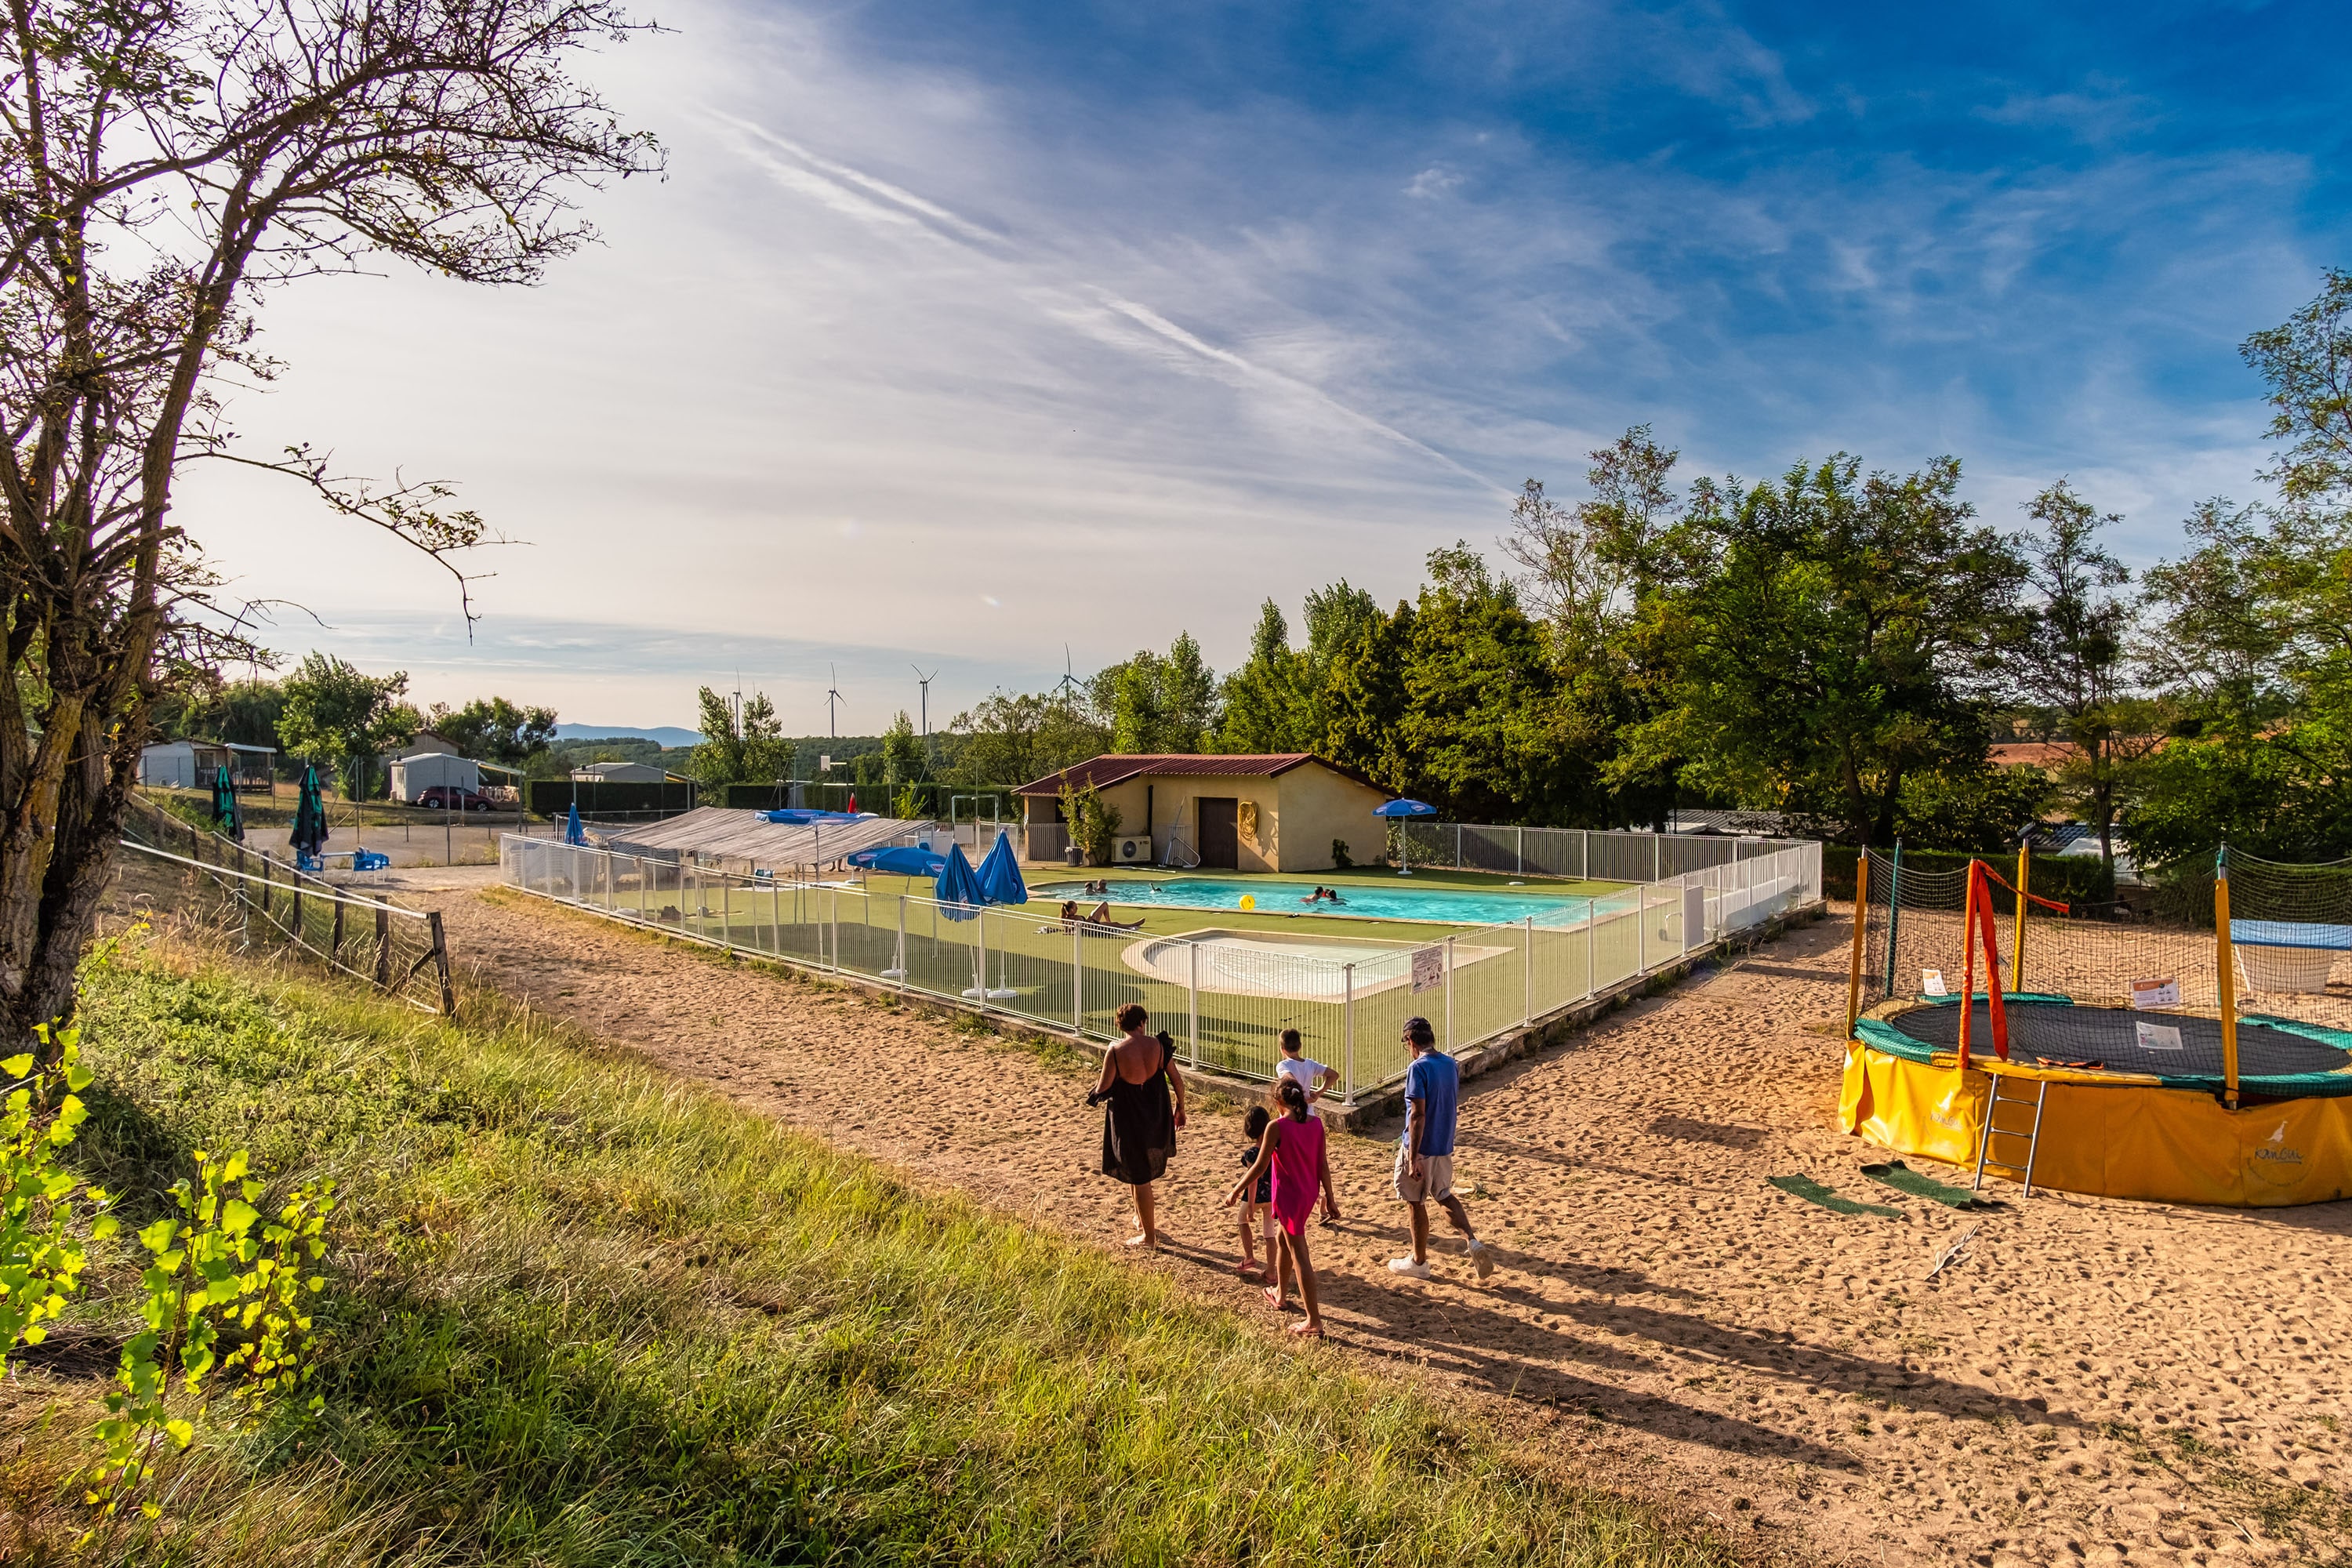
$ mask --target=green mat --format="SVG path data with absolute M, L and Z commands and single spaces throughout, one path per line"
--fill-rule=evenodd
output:
M 1798 1197 L 1840 1214 L 1868 1214 L 1895 1218 L 1904 1217 L 1901 1210 L 1888 1206 L 1861 1203 L 1837 1195 L 1829 1188 L 1806 1175 L 1769 1176 L 1768 1184 Z
M 1864 1164 L 1860 1171 L 1865 1177 L 1898 1191 L 1934 1201 L 1964 1211 L 1995 1207 L 1995 1201 L 1970 1191 L 1951 1186 L 1908 1168 L 1902 1161 L 1896 1160 L 1885 1163 Z

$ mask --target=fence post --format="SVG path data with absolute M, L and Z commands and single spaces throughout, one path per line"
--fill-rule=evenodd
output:
M 1521 826 L 1517 828 L 1516 858 L 1518 875 L 1525 876 L 1525 826 Z
M 1580 857 L 1578 875 L 1580 879 L 1591 880 L 1591 872 L 1589 848 L 1590 830 L 1578 830 L 1580 840 Z
M 1196 940 L 1188 942 L 1189 965 L 1189 1065 L 1197 1068 L 1200 1056 L 1199 998 L 1200 992 L 1198 968 L 1199 943 Z
M 441 912 L 434 910 L 427 915 L 441 996 L 441 1010 L 444 1016 L 454 1018 L 456 1015 L 455 1000 Z
M 1532 916 L 1524 917 L 1525 994 L 1523 1008 L 1523 1027 L 1532 1023 L 1532 939 L 1533 928 Z
M 841 969 L 839 945 L 838 889 L 829 889 L 829 912 L 832 949 L 832 968 L 836 974 Z M 987 1000 L 984 972 L 984 929 L 982 934 L 982 999 Z
M 1663 872 L 1663 835 L 1652 834 L 1654 852 L 1654 868 L 1651 881 L 1654 883 L 1662 879 Z
M 1598 988 L 1597 954 L 1598 898 L 1588 899 L 1588 977 L 1587 996 L 1596 994 Z
M 298 871 L 290 891 L 290 920 L 293 937 L 298 943 L 302 941 L 302 889 L 300 875 Z
M 1455 842 L 1454 862 L 1454 868 L 1458 870 L 1463 868 L 1462 843 L 1463 825 L 1457 822 L 1455 826 Z
M 1084 932 L 1082 924 L 1074 923 L 1071 928 L 1073 943 L 1073 1028 L 1076 1033 L 1084 1034 L 1083 974 L 1083 951 Z
M 1444 942 L 1445 1049 L 1450 1055 L 1454 1048 L 1454 937 L 1449 933 Z
M 1353 962 L 1343 965 L 1343 1085 L 1344 1103 L 1352 1108 L 1354 1104 L 1355 1068 L 1354 1060 L 1354 1027 Z
M 1636 895 L 1637 975 L 1647 973 L 1646 941 L 1647 902 L 1648 884 L 1641 884 L 1633 889 Z
M 733 947 L 731 918 L 731 879 L 726 879 L 722 873 L 721 889 L 722 897 L 722 941 L 731 951 Z
M 392 963 L 392 944 L 389 911 L 385 907 L 378 906 L 375 910 L 374 921 L 377 947 L 375 972 L 375 984 L 382 989 L 389 989 Z
M 339 897 L 334 902 L 329 955 L 331 963 L 340 965 L 340 950 L 343 938 L 346 905 Z

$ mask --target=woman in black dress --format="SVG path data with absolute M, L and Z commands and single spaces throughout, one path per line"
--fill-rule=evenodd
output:
M 1173 1044 L 1164 1033 L 1157 1037 L 1143 1033 L 1149 1017 L 1144 1008 L 1131 1002 L 1119 1009 L 1114 1020 L 1124 1035 L 1106 1054 L 1102 1072 L 1088 1104 L 1106 1103 L 1101 1173 L 1130 1186 L 1140 1228 L 1129 1246 L 1158 1247 L 1160 1238 L 1155 1224 L 1153 1182 L 1164 1174 L 1166 1162 L 1175 1144 L 1175 1131 L 1185 1124 L 1183 1080 L 1173 1060 Z

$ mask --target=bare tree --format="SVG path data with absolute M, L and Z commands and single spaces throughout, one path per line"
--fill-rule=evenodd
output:
M 5 589 L 9 681 L 0 690 L 0 1029 L 13 1041 L 72 1009 L 74 968 L 91 927 L 155 695 L 177 668 L 209 663 L 236 635 L 210 613 L 199 545 L 169 521 L 175 476 L 191 458 L 234 456 L 219 398 L 235 379 L 268 379 L 275 367 L 254 347 L 255 311 L 268 287 L 394 256 L 470 282 L 526 283 L 592 236 L 572 202 L 604 177 L 657 169 L 661 153 L 569 74 L 573 57 L 639 28 L 612 0 L 7 0 L 0 73 L 0 589 Z M 314 486 L 336 510 L 388 530 L 465 576 L 450 557 L 484 537 L 478 517 L 443 510 L 446 488 L 341 484 L 305 448 L 268 466 Z
M 1563 656 L 1572 664 L 1589 663 L 1631 613 L 1633 595 L 1654 577 L 1660 537 L 1677 517 L 1677 501 L 1668 479 L 1679 454 L 1655 444 L 1649 425 L 1633 426 L 1610 447 L 1591 452 L 1586 478 L 1593 495 L 1571 509 L 1547 497 L 1542 481 L 1528 479 L 1514 504 L 1510 529 L 1501 542 L 1505 552 L 1523 574 L 1517 579 L 1531 608 L 1552 627 Z

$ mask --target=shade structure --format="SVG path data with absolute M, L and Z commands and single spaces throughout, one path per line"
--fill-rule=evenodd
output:
M 212 813 L 215 825 L 223 835 L 234 840 L 243 840 L 244 832 L 234 787 L 228 768 L 222 766 L 217 771 L 213 788 Z
M 975 919 L 989 900 L 981 889 L 977 876 L 959 844 L 951 846 L 935 885 L 935 896 L 943 907 L 940 911 L 951 920 Z
M 306 765 L 298 797 L 298 804 L 289 837 L 289 844 L 297 852 L 317 858 L 330 837 L 320 787 L 315 765 Z
M 841 812 L 817 808 L 780 808 L 758 813 L 759 817 L 766 823 L 793 826 L 856 821 L 871 817 L 873 814 Z
M 564 834 L 564 843 L 575 846 L 584 846 L 587 841 L 577 808 L 576 799 L 568 807 Z
M 981 890 L 988 902 L 995 904 L 1026 904 L 1029 897 L 1006 831 L 1000 829 L 996 841 L 977 872 Z
M 846 857 L 847 864 L 856 868 L 910 877 L 938 877 L 947 866 L 947 858 L 927 849 L 906 846 L 887 846 L 860 850 Z
M 1438 816 L 1436 808 L 1425 803 L 1409 799 L 1395 799 L 1388 802 L 1374 809 L 1372 816 L 1387 818 L 1427 818 Z

